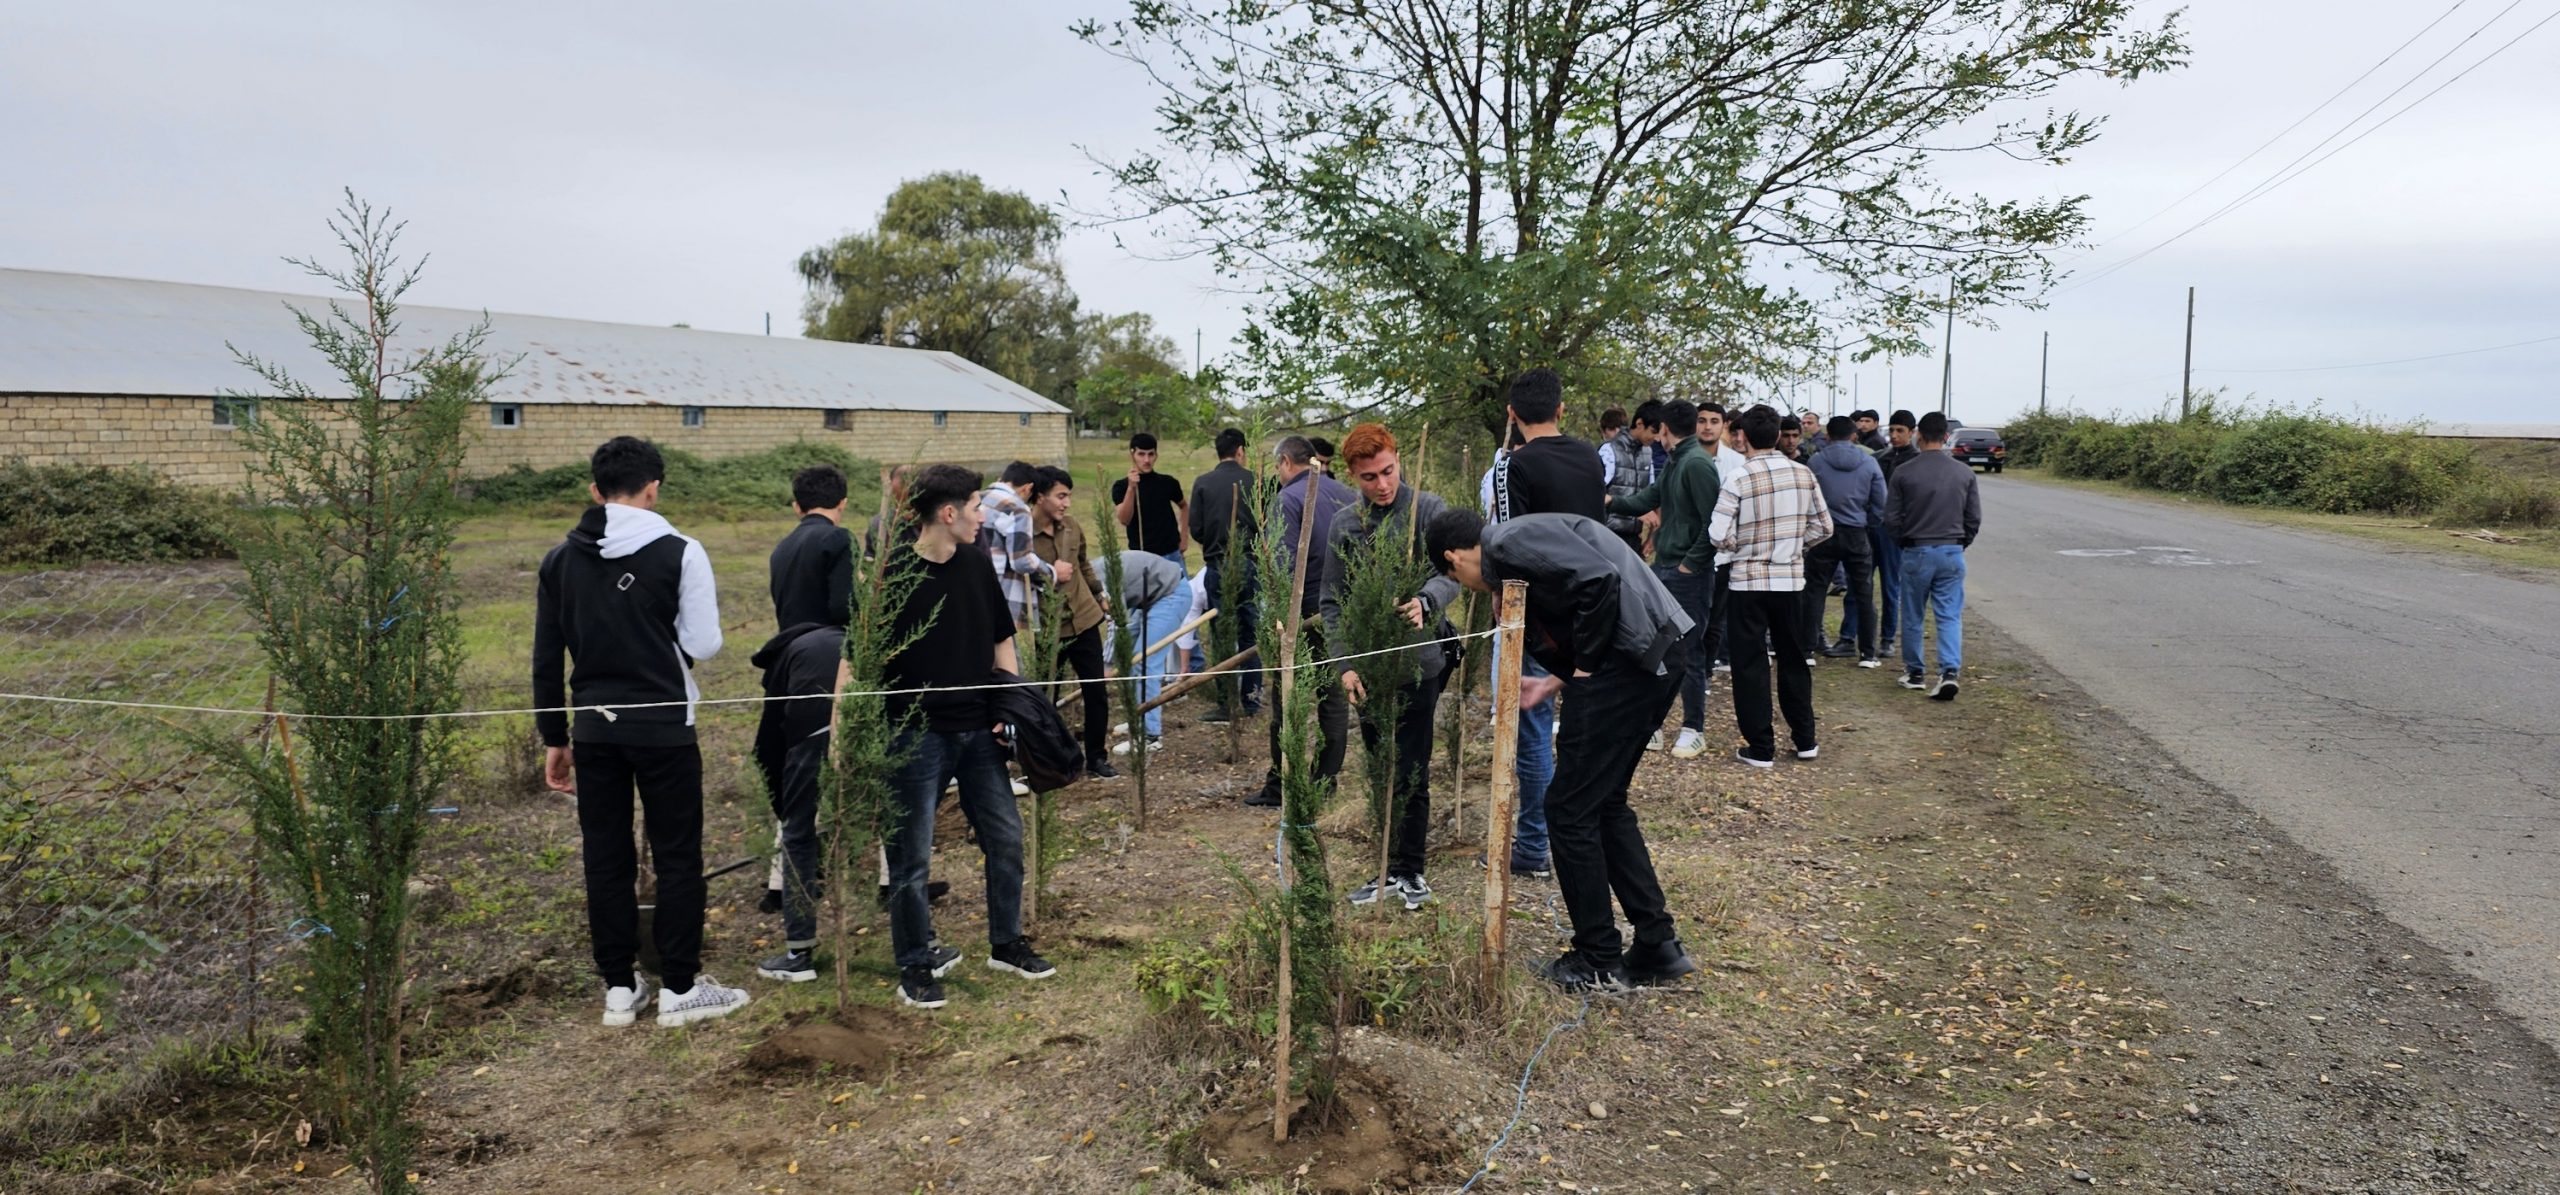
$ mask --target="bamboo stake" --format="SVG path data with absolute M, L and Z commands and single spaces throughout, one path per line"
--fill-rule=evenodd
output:
M 1231 693 L 1235 703 L 1227 712 L 1227 762 L 1234 765 L 1240 757 L 1243 714 L 1243 681 L 1239 678 Z M 1231 498 L 1226 539 L 1224 551 L 1229 562 L 1227 568 L 1232 571 L 1236 555 L 1235 530 L 1238 510 L 1246 497 L 1238 488 L 1231 485 Z M 1238 633 L 1239 647 L 1243 647 L 1241 621 L 1239 617 Z M 1222 590 L 1227 577 L 1222 573 Z M 1222 593 L 1212 597 L 1224 598 Z
M 1284 847 L 1276 855 L 1283 906 L 1279 939 L 1277 1033 L 1274 1079 L 1273 1135 L 1275 1143 L 1287 1142 L 1289 1131 L 1290 1060 L 1294 982 L 1291 941 L 1296 923 L 1289 893 L 1286 840 L 1289 831 L 1285 781 L 1280 833 Z M 1315 504 L 1320 471 L 1311 466 L 1306 472 L 1307 484 L 1301 512 L 1301 527 L 1288 606 L 1279 632 L 1278 647 L 1283 662 L 1278 674 L 1274 718 L 1286 717 L 1297 673 L 1295 653 L 1316 513 Z M 1304 759 L 1280 761 L 1290 777 L 1308 765 Z
M 1510 891 L 1510 858 L 1516 797 L 1516 756 L 1527 587 L 1523 581 L 1505 581 L 1497 614 L 1501 629 L 1495 685 L 1496 714 L 1489 780 L 1490 803 L 1487 811 L 1485 904 L 1480 978 L 1488 992 L 1496 990 L 1502 973 L 1507 944 L 1505 933 Z

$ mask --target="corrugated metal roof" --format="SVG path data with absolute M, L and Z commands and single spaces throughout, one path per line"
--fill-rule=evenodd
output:
M 516 361 L 492 391 L 496 401 L 930 411 L 1063 413 L 1065 408 L 983 367 L 948 353 L 806 339 L 490 313 L 487 347 L 494 359 Z M 301 334 L 287 306 L 325 313 L 328 298 L 189 284 L 0 268 L 0 393 L 210 396 L 226 390 L 255 390 L 259 380 L 235 361 L 226 343 L 284 366 L 293 376 L 328 396 L 336 379 Z M 399 343 L 433 345 L 483 319 L 481 311 L 403 305 Z

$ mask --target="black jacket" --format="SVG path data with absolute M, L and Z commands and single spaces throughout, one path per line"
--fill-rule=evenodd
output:
M 588 509 L 566 539 L 545 556 L 539 567 L 531 676 L 538 733 L 547 747 L 578 741 L 644 746 L 678 746 L 693 743 L 694 662 L 715 656 L 723 644 L 715 582 L 705 550 L 652 511 L 613 503 Z M 645 705 L 653 708 L 582 710 L 571 720 L 558 707 Z M 572 661 L 563 687 L 562 652 Z
M 769 560 L 770 588 L 778 627 L 810 622 L 841 627 L 848 623 L 852 569 L 852 545 L 847 531 L 823 515 L 805 515 L 774 549 Z
M 764 702 L 754 745 L 755 760 L 771 792 L 780 793 L 785 783 L 786 757 L 792 748 L 826 732 L 832 724 L 833 696 L 843 656 L 844 629 L 810 621 L 785 628 L 751 656 L 750 663 L 761 670 L 765 697 L 796 697 L 802 700 Z
M 1528 584 L 1528 649 L 1551 673 L 1567 677 L 1577 670 L 1597 672 L 1616 662 L 1648 675 L 1658 673 L 1670 651 L 1696 626 L 1663 584 L 1626 543 L 1598 521 L 1576 515 L 1540 514 L 1515 517 L 1485 528 L 1481 540 L 1483 576 L 1492 585 L 1516 579 Z
M 1249 555 L 1259 529 L 1255 505 L 1258 482 L 1252 473 L 1234 460 L 1227 460 L 1195 479 L 1188 508 L 1189 529 L 1192 540 L 1199 545 L 1204 564 L 1222 564 L 1229 551 L 1230 518 L 1237 545 Z

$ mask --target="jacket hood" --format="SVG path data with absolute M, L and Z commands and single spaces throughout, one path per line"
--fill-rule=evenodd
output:
M 1826 444 L 1815 456 L 1814 461 L 1818 466 L 1831 470 L 1843 472 L 1855 471 L 1859 463 L 1872 460 L 1871 454 L 1852 441 L 1835 441 Z
M 605 559 L 619 559 L 637 552 L 659 539 L 676 533 L 671 523 L 653 511 L 620 504 L 606 504 L 588 508 L 568 537 L 568 542 L 580 550 L 593 553 Z
M 780 661 L 787 648 L 801 636 L 815 630 L 827 629 L 830 624 L 815 622 L 803 622 L 784 629 L 770 639 L 750 657 L 750 665 L 760 670 L 767 670 Z

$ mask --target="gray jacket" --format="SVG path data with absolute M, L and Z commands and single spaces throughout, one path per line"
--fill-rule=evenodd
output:
M 1981 517 L 1977 480 L 1971 468 L 1943 450 L 1923 450 L 1893 470 L 1883 520 L 1883 529 L 1905 547 L 1954 544 L 1969 547 L 1979 532 Z
M 1483 573 L 1491 585 L 1516 579 L 1528 583 L 1528 649 L 1550 672 L 1567 677 L 1577 670 L 1597 673 L 1613 663 L 1631 666 L 1646 675 L 1659 674 L 1666 656 L 1696 626 L 1651 569 L 1619 537 L 1594 520 L 1566 513 L 1520 516 L 1483 529 L 1481 544 Z
M 1164 556 L 1151 552 L 1125 550 L 1118 555 L 1122 570 L 1120 599 L 1132 613 L 1161 601 L 1178 598 L 1188 607 L 1189 598 L 1183 568 Z M 1106 589 L 1110 585 L 1107 556 L 1092 559 L 1091 566 L 1097 589 Z
M 1397 536 L 1413 534 L 1416 554 L 1421 551 L 1419 533 L 1408 532 L 1408 520 L 1417 519 L 1424 528 L 1448 507 L 1439 497 L 1419 490 L 1409 483 L 1402 483 L 1393 505 L 1382 508 L 1363 498 L 1337 512 L 1330 524 L 1319 610 L 1328 631 L 1327 644 L 1340 645 L 1341 599 L 1346 590 L 1345 562 L 1353 546 L 1364 543 L 1384 526 Z M 1417 592 L 1425 607 L 1424 626 L 1415 637 L 1430 640 L 1417 649 L 1418 676 L 1427 678 L 1446 670 L 1449 664 L 1448 645 L 1436 641 L 1454 634 L 1443 613 L 1460 589 L 1452 578 L 1435 574 Z M 1361 661 L 1346 661 L 1339 669 L 1348 672 L 1359 672 Z
M 1828 443 L 1815 455 L 1811 466 L 1836 526 L 1866 527 L 1880 516 L 1888 497 L 1886 479 L 1874 456 L 1855 443 L 1845 440 Z

